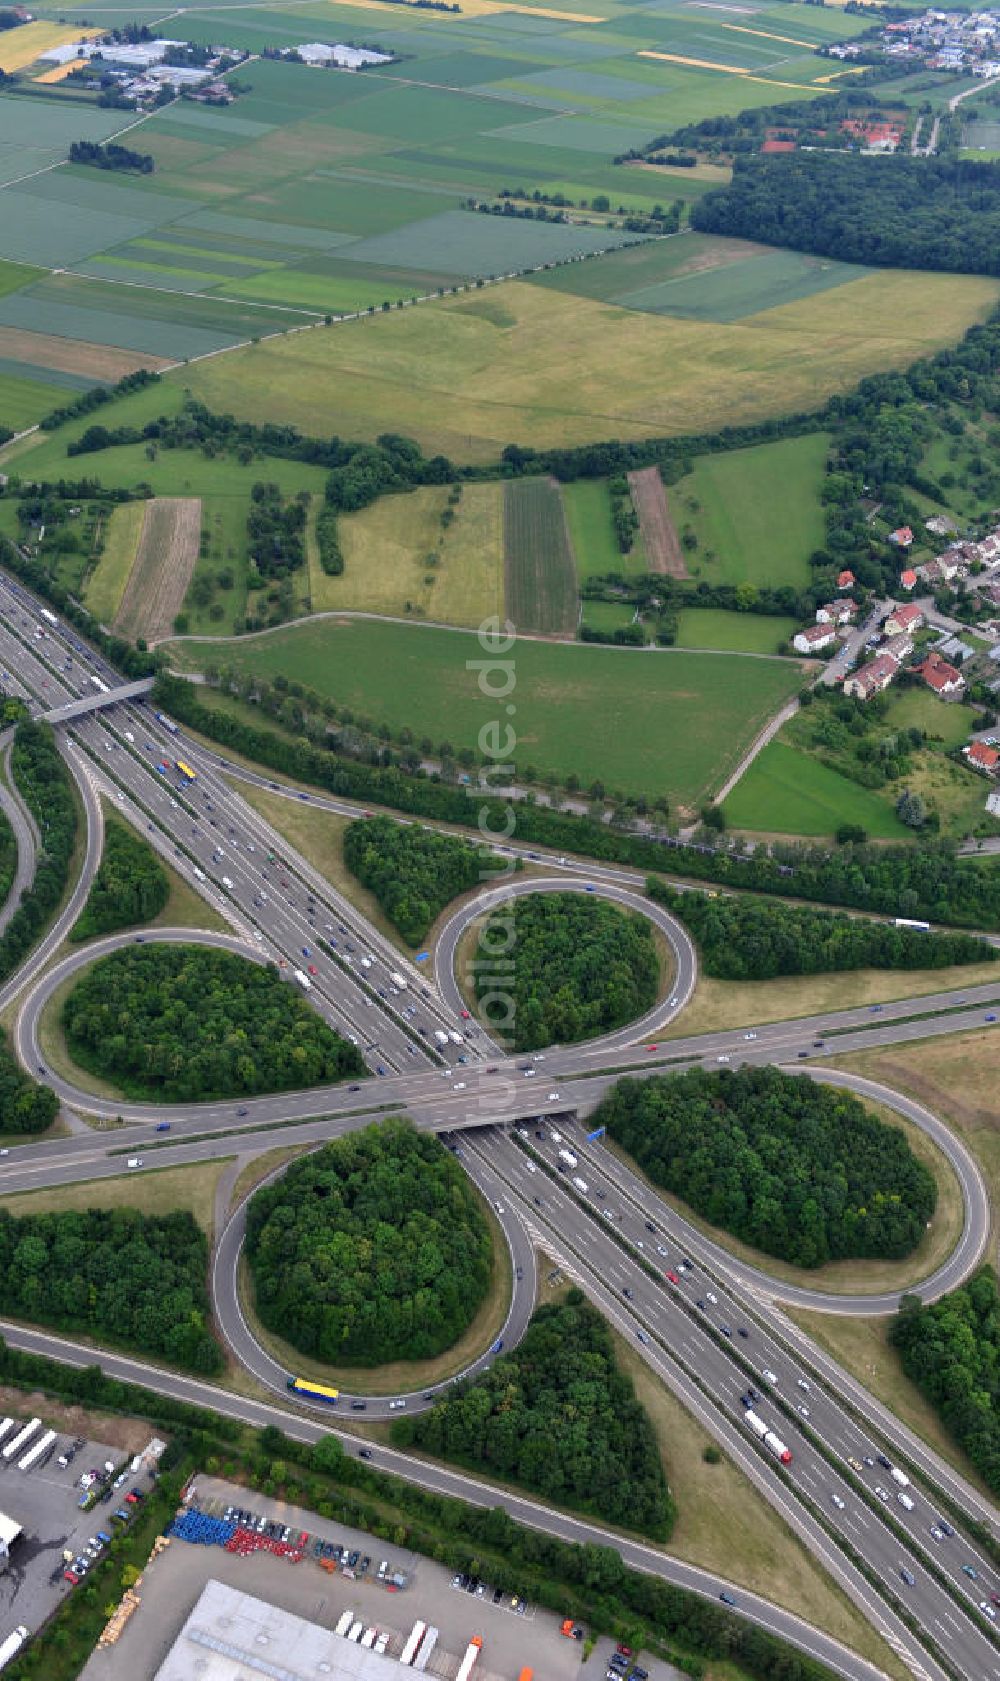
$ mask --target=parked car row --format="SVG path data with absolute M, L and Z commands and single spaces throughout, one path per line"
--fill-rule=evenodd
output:
M 498 1606 L 502 1605 L 520 1615 L 525 1615 L 528 1609 L 528 1601 L 522 1596 L 516 1593 L 508 1596 L 505 1589 L 491 1588 L 478 1577 L 462 1572 L 453 1577 L 450 1584 L 452 1588 L 472 1594 L 481 1599 L 488 1599 L 494 1605 Z
M 229 1505 L 223 1513 L 223 1521 L 237 1525 L 241 1530 L 264 1537 L 282 1546 L 294 1549 L 296 1553 L 308 1553 L 328 1571 L 339 1569 L 351 1579 L 363 1579 L 372 1569 L 372 1558 L 360 1550 L 315 1536 L 295 1526 L 285 1525 L 240 1507 Z M 398 1591 L 407 1585 L 407 1574 L 394 1568 L 390 1561 L 382 1559 L 371 1578 L 392 1591 Z

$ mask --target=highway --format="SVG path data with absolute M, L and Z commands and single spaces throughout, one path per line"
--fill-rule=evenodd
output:
M 888 1473 L 862 1464 L 897 1441 L 908 1462 L 970 1511 L 994 1524 L 997 1513 L 805 1339 L 780 1314 L 779 1301 L 849 1312 L 892 1311 L 895 1294 L 844 1297 L 787 1285 L 739 1265 L 675 1214 L 605 1150 L 594 1156 L 573 1116 L 588 1113 L 623 1069 L 649 1073 L 690 1062 L 776 1061 L 846 1085 L 850 1079 L 822 1066 L 823 1056 L 983 1022 L 1000 993 L 1000 983 L 885 1006 L 749 1030 L 657 1040 L 688 1003 L 698 973 L 693 945 L 676 919 L 640 896 L 642 876 L 517 849 L 520 854 L 563 874 L 493 884 L 449 917 L 430 969 L 406 958 L 239 796 L 230 766 L 153 716 L 139 698 L 60 724 L 88 823 L 85 864 L 59 923 L 0 992 L 3 1005 L 19 999 L 14 1041 L 26 1067 L 53 1083 L 71 1117 L 70 1136 L 18 1147 L 0 1170 L 5 1192 L 121 1173 L 129 1153 L 151 1147 L 150 1126 L 169 1116 L 171 1137 L 156 1141 L 158 1166 L 231 1155 L 249 1159 L 280 1142 L 317 1143 L 371 1119 L 374 1106 L 403 1110 L 420 1126 L 450 1134 L 476 1184 L 501 1211 L 516 1281 L 502 1343 L 509 1348 L 523 1332 L 535 1298 L 535 1244 L 553 1253 L 726 1448 L 905 1660 L 918 1681 L 946 1674 L 1000 1678 L 1000 1649 L 977 1599 L 997 1587 L 995 1573 L 961 1534 L 943 1546 L 929 1535 L 934 1503 L 915 1483 L 913 1512 L 876 1494 Z M 44 1067 L 37 1036 L 40 1016 L 53 991 L 80 965 L 129 941 L 194 937 L 309 975 L 309 1001 L 364 1053 L 372 1078 L 308 1092 L 176 1109 L 99 1100 Z M 512 894 L 561 887 L 590 888 L 652 918 L 673 948 L 675 972 L 669 995 L 645 1020 L 602 1041 L 529 1059 L 506 1058 L 465 1013 L 454 975 L 454 954 L 468 921 Z M 102 850 L 99 792 L 105 792 L 228 923 L 227 935 L 167 929 L 113 937 L 48 965 L 85 899 Z M 0 579 L 0 659 L 5 687 L 23 692 L 35 711 L 74 706 L 98 681 L 116 685 L 119 677 L 72 633 L 43 626 L 26 592 Z M 279 1412 L 287 1374 L 260 1349 L 247 1324 L 236 1283 L 244 1211 L 237 1209 L 220 1234 L 213 1261 L 213 1293 L 221 1333 L 273 1403 L 239 1403 Z M 965 1218 L 959 1246 L 922 1288 L 928 1294 L 950 1288 L 976 1265 L 988 1235 L 989 1206 L 977 1165 L 938 1118 L 892 1093 L 889 1099 L 944 1147 L 962 1184 Z M 789 1437 L 795 1460 L 785 1481 L 742 1424 L 741 1392 L 756 1377 L 773 1425 Z M 553 1169 L 550 1118 L 579 1148 L 586 1184 L 600 1172 L 603 1200 L 569 1193 Z M 646 1271 L 677 1252 L 694 1262 L 680 1292 Z M 892 1606 L 903 1602 L 950 1667 L 925 1650 Z M 366 1417 L 387 1415 L 390 1398 L 351 1396 Z M 85 1113 L 127 1125 L 97 1134 L 78 1118 Z M 689 1281 L 703 1286 L 708 1312 L 687 1301 Z M 422 1482 L 452 1474 L 412 1462 Z M 357 815 L 357 805 L 317 799 L 312 803 Z M 429 1394 L 392 1397 L 414 1407 L 432 1404 Z M 295 800 L 314 796 L 250 777 Z M 527 1139 L 514 1139 L 509 1123 L 531 1121 Z M 176 766 L 179 757 L 196 772 L 192 782 Z M 975 1558 L 976 1584 L 960 1569 Z M 546 1513 L 546 1528 L 571 1521 Z

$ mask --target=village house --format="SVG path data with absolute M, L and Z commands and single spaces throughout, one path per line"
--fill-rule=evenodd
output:
M 927 657 L 921 665 L 915 668 L 920 674 L 925 684 L 943 699 L 956 699 L 965 689 L 965 681 L 959 670 L 953 666 L 934 650 Z
M 816 609 L 816 620 L 819 625 L 830 624 L 836 626 L 849 624 L 859 611 L 858 605 L 851 598 L 845 598 L 841 600 L 824 604 Z
M 844 683 L 844 693 L 854 698 L 864 701 L 881 692 L 891 684 L 899 669 L 897 661 L 888 653 L 882 652 L 847 678 Z
M 981 741 L 975 740 L 962 749 L 963 754 L 971 767 L 988 775 L 994 776 L 1000 763 L 1000 752 Z
M 908 525 L 895 530 L 889 534 L 888 541 L 895 546 L 907 549 L 912 546 L 914 539 L 914 533 Z
M 911 603 L 893 609 L 883 623 L 883 631 L 888 636 L 910 633 L 920 629 L 925 622 L 923 612 L 917 604 Z
M 828 623 L 820 623 L 806 627 L 794 636 L 792 645 L 798 651 L 804 654 L 818 653 L 836 640 L 835 629 Z
M 904 633 L 899 633 L 886 638 L 879 650 L 880 653 L 889 654 L 899 665 L 912 654 L 914 645 L 910 636 Z
M 837 587 L 838 591 L 850 590 L 854 587 L 855 581 L 854 574 L 848 568 L 840 572 L 837 579 Z
M 910 591 L 914 588 L 917 582 L 917 574 L 915 570 L 911 569 L 905 569 L 900 576 L 900 586 L 903 590 Z

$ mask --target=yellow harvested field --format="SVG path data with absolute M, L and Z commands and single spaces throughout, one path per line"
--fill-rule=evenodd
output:
M 603 24 L 608 20 L 601 16 L 549 7 L 538 7 L 524 4 L 508 3 L 504 0 L 462 0 L 461 15 L 466 18 L 501 14 L 507 12 L 579 24 Z M 343 0 L 353 10 L 394 11 L 398 15 L 400 8 L 398 0 Z M 458 14 L 421 9 L 421 20 L 428 18 L 447 18 Z M 338 0 L 328 0 L 332 10 L 336 10 Z
M 100 29 L 49 22 L 37 21 L 3 32 L 0 36 L 0 70 L 10 73 L 22 69 L 36 61 L 43 52 L 55 47 L 100 34 Z
M 537 447 L 571 446 L 609 438 L 674 435 L 690 430 L 694 413 L 703 431 L 815 406 L 875 371 L 904 366 L 955 341 L 1000 299 L 1000 282 L 993 278 L 886 270 L 744 320 L 721 322 L 644 314 L 523 282 L 506 283 L 492 294 L 502 308 L 485 313 L 475 298 L 454 297 L 372 319 L 269 340 L 185 367 L 177 377 L 212 409 L 256 420 L 265 394 L 269 417 L 322 437 L 329 429 L 331 390 L 336 390 L 338 426 L 344 435 L 373 438 L 390 426 L 419 440 L 428 455 L 440 451 L 459 461 L 494 461 L 510 440 Z
M 144 367 L 155 371 L 171 365 L 168 359 L 147 354 L 11 327 L 0 326 L 0 358 L 23 362 L 60 371 L 94 376 L 95 380 L 116 382 L 127 374 Z
M 735 32 L 746 34 L 795 46 L 811 51 L 815 50 L 815 43 L 749 27 L 732 23 L 722 22 L 719 27 Z
M 119 609 L 138 549 L 145 521 L 146 503 L 141 500 L 118 504 L 112 511 L 104 536 L 104 551 L 88 581 L 84 595 L 85 605 L 102 625 L 111 626 Z
M 777 88 L 792 89 L 799 91 L 808 91 L 810 84 L 802 84 L 780 81 L 773 78 L 753 75 L 747 68 L 719 63 L 657 50 L 646 49 L 638 51 L 637 56 L 643 59 L 657 60 L 739 77 L 747 81 L 760 83 Z
M 57 83 L 65 79 L 75 71 L 85 67 L 89 61 L 85 58 L 77 58 L 55 66 L 34 79 L 41 84 L 50 84 Z
M 132 639 L 143 636 L 151 645 L 171 634 L 175 617 L 179 613 L 199 553 L 201 510 L 201 498 L 162 497 L 146 501 L 139 547 L 125 586 L 114 627 L 120 633 Z

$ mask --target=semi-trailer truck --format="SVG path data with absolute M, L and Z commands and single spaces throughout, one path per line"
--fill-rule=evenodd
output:
M 781 1463 L 787 1465 L 792 1462 L 792 1454 L 786 1445 L 753 1410 L 745 1410 L 744 1420 L 750 1430 Z
M 335 1634 L 345 1637 L 354 1620 L 354 1613 L 352 1609 L 347 1609 L 341 1613 L 334 1630 Z
M 29 1631 L 26 1625 L 18 1625 L 0 1644 L 0 1671 L 15 1657 L 29 1637 Z
M 439 1635 L 438 1628 L 429 1625 L 413 1661 L 413 1667 L 415 1671 L 425 1671 L 432 1653 L 437 1643 Z
M 154 715 L 157 722 L 172 735 L 178 735 L 178 726 L 161 712 L 157 711 Z
M 39 1418 L 35 1417 L 26 1424 L 1 1451 L 4 1460 L 9 1461 L 17 1455 L 24 1451 L 30 1438 L 39 1427 L 42 1422 Z
M 391 984 L 401 990 L 405 990 L 407 986 L 407 980 L 397 971 L 392 971 L 389 977 Z
M 413 1662 L 422 1639 L 426 1631 L 427 1625 L 423 1620 L 416 1620 L 404 1644 L 399 1660 L 401 1665 L 409 1665 Z
M 18 1462 L 18 1469 L 24 1472 L 29 1471 L 47 1451 L 51 1451 L 57 1439 L 57 1432 L 48 1429 L 39 1439 L 21 1458 Z
M 482 1649 L 482 1638 L 477 1635 L 472 1638 L 460 1663 L 456 1676 L 454 1681 L 467 1681 Z

